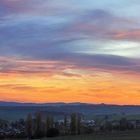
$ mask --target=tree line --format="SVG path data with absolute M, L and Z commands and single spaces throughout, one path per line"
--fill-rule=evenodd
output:
M 32 116 L 32 114 L 28 114 L 26 120 L 26 129 L 25 127 L 27 137 L 30 138 L 36 138 L 47 137 L 51 137 L 58 136 L 60 132 L 59 133 L 59 129 L 61 129 L 60 125 L 56 122 L 54 122 L 54 119 L 52 115 L 48 115 L 46 118 L 46 120 L 43 119 L 41 113 L 37 113 L 35 117 Z M 70 117 L 70 126 L 68 126 L 68 119 L 66 115 L 64 118 L 64 124 L 62 125 L 63 127 L 62 129 L 64 130 L 64 134 L 67 135 L 68 133 L 73 135 L 77 135 L 80 134 L 81 117 L 80 115 L 76 113 L 72 113 Z

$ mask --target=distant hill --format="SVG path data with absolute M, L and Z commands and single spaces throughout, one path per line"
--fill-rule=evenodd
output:
M 60 105 L 58 106 L 63 105 L 65 105 L 65 103 L 45 103 L 41 104 L 37 103 L 39 104 L 35 103 L 26 103 L 12 102 L 6 102 L 0 101 L 0 107 L 3 106 L 55 106 Z
M 66 106 L 73 105 L 88 105 L 90 104 L 76 102 L 74 103 L 66 103 L 62 102 L 52 103 L 27 103 L 13 102 L 8 102 L 0 101 L 0 107 L 3 106 L 64 106 L 68 105 Z
M 77 112 L 84 115 L 89 116 L 93 115 L 110 114 L 124 114 L 133 115 L 140 114 L 140 106 L 128 105 L 118 105 L 100 104 L 94 104 L 78 103 L 62 103 L 64 102 L 56 103 L 46 103 L 42 104 L 28 103 L 7 102 L 0 102 L 0 118 L 14 119 L 19 118 L 25 118 L 28 113 L 30 113 L 34 114 L 39 111 L 40 112 L 47 115 L 48 114 L 53 114 L 58 116 L 59 115 L 70 114 L 73 112 Z

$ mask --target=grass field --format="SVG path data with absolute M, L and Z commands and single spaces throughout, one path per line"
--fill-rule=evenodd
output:
M 39 140 L 140 140 L 140 130 L 136 130 L 134 131 L 118 132 L 112 133 L 108 132 L 110 133 L 95 134 L 97 135 L 93 134 L 95 135 L 91 134 L 93 135 L 87 135 L 71 136 L 63 136 L 52 138 L 43 138 Z M 12 140 L 10 139 L 4 139 L 7 140 Z M 17 140 L 19 140 L 18 138 Z
M 110 133 L 106 134 L 108 133 L 105 134 L 87 135 L 71 136 L 64 136 L 53 138 L 44 138 L 39 140 L 140 140 L 140 130 L 136 131 L 134 131 L 132 132 L 133 131 L 124 132 Z M 5 140 L 9 140 L 11 139 L 7 139 Z
M 98 136 L 100 135 L 94 136 L 96 135 L 85 135 L 81 136 L 83 135 L 79 136 L 75 136 L 61 137 L 54 138 L 50 139 L 50 137 L 49 140 L 136 140 L 140 140 L 140 134 L 132 135 L 134 134 L 118 134 L 120 135 L 115 134 L 113 135 L 106 135 Z M 44 140 L 48 140 L 48 139 L 42 139 Z
M 82 136 L 75 136 L 61 137 L 53 138 L 49 138 L 49 140 L 140 140 L 140 135 L 104 135 L 100 136 L 90 135 L 82 135 L 84 136 L 80 135 Z M 46 140 L 48 139 L 44 139 L 42 140 Z

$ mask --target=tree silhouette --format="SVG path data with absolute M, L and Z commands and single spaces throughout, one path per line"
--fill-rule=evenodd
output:
M 32 136 L 32 115 L 30 114 L 27 115 L 26 124 L 26 129 L 27 137 L 30 139 Z
M 72 113 L 71 116 L 71 127 L 70 125 L 71 129 L 71 134 L 75 135 L 78 134 L 78 118 L 76 113 Z
M 64 129 L 66 135 L 67 133 L 67 124 L 68 122 L 66 114 L 64 117 L 64 127 L 65 131 Z
M 53 128 L 54 121 L 53 116 L 49 115 L 48 117 L 47 115 L 46 122 L 46 136 L 48 131 L 50 128 Z
M 42 127 L 42 118 L 41 113 L 37 113 L 36 118 L 36 124 L 35 133 L 35 137 L 39 138 L 43 136 Z
M 78 117 L 77 124 L 78 122 L 77 127 L 78 131 L 77 129 L 79 135 L 81 132 L 81 116 L 79 114 Z

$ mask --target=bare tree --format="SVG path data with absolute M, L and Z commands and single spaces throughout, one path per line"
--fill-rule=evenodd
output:
M 37 113 L 36 118 L 36 122 L 35 135 L 37 138 L 42 137 L 43 134 L 42 129 L 42 118 L 41 113 Z
M 78 119 L 77 118 L 77 114 L 76 113 L 72 113 L 71 116 L 71 127 L 70 125 L 71 129 L 71 134 L 75 135 L 78 134 L 78 130 L 77 132 L 78 128 L 77 130 L 78 126 L 78 122 L 77 124 Z
M 30 139 L 32 136 L 32 115 L 30 114 L 27 115 L 26 124 L 26 131 L 28 139 Z
M 64 130 L 65 136 L 67 133 L 67 124 L 68 122 L 66 114 L 64 117 Z
M 48 117 L 47 115 L 46 122 L 46 134 L 47 136 L 47 131 L 51 128 L 53 128 L 54 121 L 53 116 L 49 115 Z

